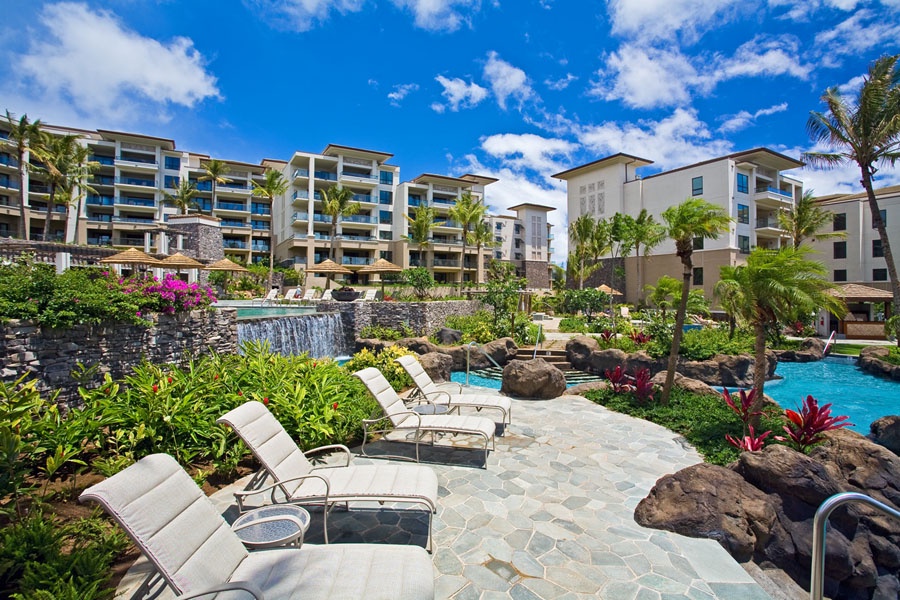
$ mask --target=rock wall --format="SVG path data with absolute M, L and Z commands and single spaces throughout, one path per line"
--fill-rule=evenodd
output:
M 179 363 L 210 351 L 225 353 L 235 352 L 237 348 L 236 312 L 233 308 L 171 315 L 155 315 L 150 326 L 119 324 L 78 326 L 64 330 L 45 329 L 24 321 L 11 321 L 0 325 L 0 379 L 8 383 L 26 374 L 38 380 L 38 388 L 43 392 L 60 391 L 60 401 L 76 400 L 78 383 L 73 380 L 70 374 L 79 362 L 87 366 L 99 365 L 94 380 L 100 382 L 106 372 L 116 379 L 128 374 L 131 368 L 144 359 L 157 363 Z
M 890 378 L 894 380 L 900 381 L 900 365 L 896 365 L 889 363 L 884 359 L 888 356 L 889 348 L 884 346 L 871 346 L 863 349 L 860 352 L 858 364 L 861 369 L 873 374 Z

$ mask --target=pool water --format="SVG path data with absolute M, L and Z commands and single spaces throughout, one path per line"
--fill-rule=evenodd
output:
M 470 372 L 469 377 L 469 385 L 487 388 L 497 390 L 499 390 L 501 386 L 501 381 L 496 379 L 483 377 Z M 455 371 L 451 373 L 451 381 L 462 385 L 466 385 L 466 373 L 463 371 Z
M 868 435 L 870 424 L 882 416 L 900 414 L 900 382 L 870 375 L 846 360 L 835 358 L 827 358 L 821 361 L 808 363 L 779 363 L 775 373 L 785 379 L 766 382 L 764 391 L 784 408 L 797 409 L 808 395 L 814 396 L 820 404 L 832 403 L 832 415 L 848 415 L 854 426 L 849 428 Z
M 243 320 L 257 318 L 296 316 L 315 313 L 315 307 L 309 306 L 303 307 L 287 306 L 281 307 L 241 307 L 237 308 L 237 320 Z

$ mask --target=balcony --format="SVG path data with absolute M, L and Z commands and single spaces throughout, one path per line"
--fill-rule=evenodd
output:
M 156 224 L 156 220 L 152 218 L 126 217 L 122 216 L 114 216 L 112 219 L 113 222 L 122 223 L 139 224 L 152 225 Z
M 309 169 L 295 169 L 292 174 L 292 178 L 296 179 L 299 178 L 309 178 Z
M 113 206 L 115 202 L 114 197 L 110 196 L 94 195 L 88 195 L 85 202 L 89 205 L 100 206 Z
M 308 220 L 309 214 L 305 212 L 296 212 L 292 214 L 291 220 L 295 222 L 307 222 Z
M 143 238 L 114 238 L 112 243 L 116 246 L 139 247 L 144 247 L 145 242 Z
M 438 268 L 443 267 L 452 267 L 459 268 L 460 264 L 460 260 L 446 259 L 441 259 L 435 258 L 433 261 L 433 266 Z
M 256 215 L 271 215 L 271 208 L 267 206 L 255 206 L 251 208 L 251 214 Z
M 239 212 L 249 212 L 246 204 L 244 203 L 221 201 L 216 201 L 216 210 L 232 211 Z
M 370 195 L 360 194 L 355 194 L 352 196 L 352 200 L 357 202 L 364 203 L 378 203 L 374 196 Z
M 432 201 L 435 205 L 436 204 L 447 206 L 454 206 L 456 203 L 456 199 L 449 199 L 434 197 Z
M 758 206 L 775 209 L 789 208 L 793 206 L 794 200 L 793 196 L 790 192 L 781 190 L 772 186 L 757 187 L 753 197 Z
M 270 231 L 271 227 L 267 224 L 261 224 L 253 223 L 251 226 L 252 230 L 257 231 Z
M 374 259 L 370 258 L 356 257 L 345 257 L 347 256 L 341 258 L 341 264 L 345 265 L 358 266 L 365 266 L 373 264 Z
M 0 155 L 0 165 L 4 165 L 8 167 L 17 168 L 19 163 L 16 159 L 10 156 Z
M 377 242 L 378 240 L 375 236 L 355 235 L 343 234 L 338 238 L 345 241 L 360 242 Z
M 50 186 L 42 184 L 29 183 L 29 193 L 46 194 L 50 194 Z
M 19 182 L 13 180 L 7 179 L 0 179 L 0 187 L 8 189 L 12 189 L 16 190 L 20 189 Z
M 331 224 L 332 220 L 332 217 L 322 214 L 313 214 L 313 221 L 315 222 L 326 223 Z
M 343 217 L 342 220 L 344 222 L 355 223 L 376 224 L 379 222 L 377 217 L 362 215 L 350 215 L 352 216 Z
M 115 183 L 122 185 L 145 187 L 156 187 L 157 183 L 155 179 L 147 179 L 123 176 L 123 177 L 115 177 Z
M 787 233 L 784 229 L 782 229 L 776 217 L 774 216 L 763 216 L 757 218 L 755 231 L 758 238 L 777 238 L 786 237 Z
M 223 240 L 223 247 L 230 249 L 247 249 L 247 242 L 243 241 L 235 240 L 231 240 L 225 239 L 227 240 Z
M 114 185 L 115 181 L 115 177 L 94 175 L 88 179 L 88 183 L 93 186 L 99 185 L 110 186 Z
M 158 166 L 158 163 L 154 157 L 134 155 L 120 155 L 114 160 L 120 161 L 142 165 L 149 165 Z M 111 164 L 110 162 L 105 164 Z
M 233 181 L 231 182 L 221 183 L 218 185 L 218 189 L 227 189 L 246 190 L 250 189 L 245 181 Z
M 114 203 L 120 205 L 122 205 L 145 208 L 156 208 L 156 200 L 151 199 L 128 197 L 119 196 L 115 198 Z
M 88 214 L 86 218 L 88 221 L 93 222 L 112 223 L 112 215 L 108 214 Z
M 313 176 L 317 179 L 332 181 L 337 181 L 337 173 L 326 171 L 315 171 Z
M 31 206 L 32 209 L 37 212 L 42 214 L 46 212 L 47 208 L 47 203 L 42 202 L 40 203 L 33 203 Z M 68 209 L 67 205 L 59 204 L 54 204 L 52 212 L 58 215 L 67 213 Z
M 410 266 L 415 267 L 428 267 L 427 262 L 425 259 L 417 258 L 419 259 L 411 258 L 409 262 Z
M 244 221 L 236 220 L 223 219 L 219 222 L 222 227 L 235 228 L 248 228 L 251 226 Z
M 437 219 L 433 222 L 435 227 L 451 228 L 460 228 L 463 226 L 458 222 L 453 220 L 445 219 Z
M 422 200 L 417 198 L 409 198 L 408 201 L 408 205 L 411 207 L 416 207 L 423 206 L 424 204 Z
M 193 185 L 197 191 L 202 191 L 211 192 L 212 188 L 212 181 L 201 181 L 197 179 L 189 179 L 189 183 Z
M 260 244 L 254 243 L 252 247 L 252 251 L 255 252 L 267 252 L 270 250 L 270 246 L 267 244 Z

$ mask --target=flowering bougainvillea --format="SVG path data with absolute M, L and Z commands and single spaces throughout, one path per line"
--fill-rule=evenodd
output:
M 187 283 L 168 273 L 161 282 L 154 281 L 142 289 L 141 293 L 149 300 L 154 303 L 157 311 L 169 314 L 193 310 L 206 307 L 217 301 L 215 295 L 210 288 L 194 283 Z

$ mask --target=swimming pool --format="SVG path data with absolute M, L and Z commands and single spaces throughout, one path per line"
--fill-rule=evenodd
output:
M 300 307 L 298 306 L 276 306 L 272 307 L 237 307 L 237 319 L 242 320 L 258 318 L 296 316 L 315 313 L 315 307 L 309 306 Z

